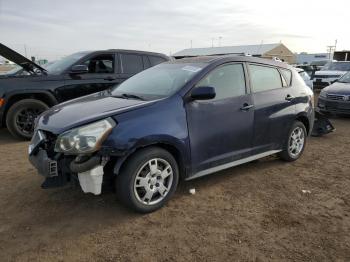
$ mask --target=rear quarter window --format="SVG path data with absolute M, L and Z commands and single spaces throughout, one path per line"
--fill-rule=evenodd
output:
M 150 59 L 151 66 L 154 66 L 158 64 L 162 63 L 166 61 L 167 60 L 161 57 L 153 56 L 149 56 L 149 61 Z
M 292 77 L 292 73 L 291 71 L 287 69 L 283 69 L 281 68 L 280 70 L 284 79 L 285 79 L 287 86 L 290 86 L 291 85 Z

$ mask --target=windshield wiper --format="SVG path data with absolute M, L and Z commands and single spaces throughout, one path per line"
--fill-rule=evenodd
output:
M 124 93 L 120 95 L 114 95 L 113 97 L 121 98 L 130 99 L 144 100 L 142 101 L 146 100 L 142 97 L 137 95 Z

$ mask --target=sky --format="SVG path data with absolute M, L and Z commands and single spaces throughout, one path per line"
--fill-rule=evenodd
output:
M 161 52 L 169 55 L 186 48 L 222 46 L 283 42 L 292 52 L 326 52 L 329 45 L 333 45 L 337 39 L 337 50 L 350 49 L 349 18 L 350 0 L 317 1 L 249 0 L 240 1 L 230 0 L 129 0 L 125 1 L 115 0 L 59 0 L 0 0 L 0 42 L 25 55 L 54 60 L 78 51 L 117 48 L 143 50 Z

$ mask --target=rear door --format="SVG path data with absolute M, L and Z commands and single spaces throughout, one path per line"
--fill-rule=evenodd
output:
M 115 55 L 112 53 L 102 54 L 94 55 L 90 56 L 85 59 L 81 60 L 78 64 L 82 64 L 87 66 L 89 70 L 88 73 L 78 74 L 70 74 L 68 73 L 65 77 L 65 87 L 60 88 L 59 92 L 64 98 L 64 100 L 67 100 L 86 95 L 102 91 L 112 87 L 120 82 L 117 74 L 118 66 L 115 60 Z
M 254 128 L 253 153 L 256 154 L 273 150 L 280 149 L 295 118 L 295 105 L 293 97 L 293 91 L 291 87 L 291 71 L 287 70 L 285 77 L 283 77 L 280 71 L 275 67 L 258 64 L 248 64 L 253 101 L 255 106 L 254 115 Z
M 215 88 L 216 93 L 216 97 L 210 100 L 196 101 L 191 101 L 186 104 L 186 108 L 191 150 L 192 168 L 192 172 L 195 173 L 222 165 L 249 156 L 252 144 L 254 111 L 252 107 L 251 96 L 248 91 L 245 79 L 245 66 L 241 63 L 230 63 L 218 67 L 214 69 L 203 78 L 194 88 L 202 86 L 210 86 Z

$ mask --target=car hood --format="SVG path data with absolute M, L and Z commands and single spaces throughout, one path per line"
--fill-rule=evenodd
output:
M 129 99 L 117 98 L 106 94 L 107 92 L 103 93 L 98 93 L 66 102 L 53 107 L 46 111 L 38 118 L 37 129 L 45 130 L 55 134 L 59 134 L 70 129 L 95 121 L 127 111 L 133 110 L 141 107 L 155 103 L 158 100 L 150 101 L 145 101 Z
M 333 94 L 346 95 L 350 95 L 350 83 L 346 83 L 336 82 L 331 85 L 325 88 L 324 89 L 325 92 Z
M 345 74 L 346 73 L 348 72 L 346 71 L 336 71 L 320 70 L 322 71 L 317 71 L 315 72 L 315 76 L 322 75 L 329 76 L 333 76 L 337 75 L 341 76 Z
M 30 73 L 34 73 L 38 70 L 46 75 L 47 71 L 46 70 L 37 64 L 18 53 L 4 45 L 0 43 L 0 55 L 5 58 L 17 64 Z

